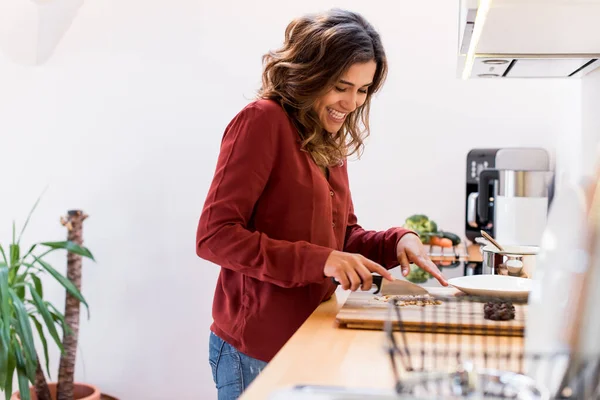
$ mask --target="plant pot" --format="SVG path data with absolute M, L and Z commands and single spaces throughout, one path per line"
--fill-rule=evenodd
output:
M 92 385 L 81 383 L 74 383 L 74 400 L 101 400 L 101 394 L 100 390 L 96 387 Z M 57 387 L 57 383 L 48 383 L 52 399 L 55 400 L 56 398 Z M 34 387 L 30 387 L 30 394 L 32 400 L 37 400 Z M 21 400 L 20 392 L 17 392 L 12 395 L 11 400 Z
M 48 60 L 69 28 L 84 0 L 3 0 L 0 4 L 0 47 L 7 56 L 15 62 L 27 65 L 39 65 Z
M 100 400 L 119 400 L 118 398 L 108 395 L 104 393 L 101 393 Z

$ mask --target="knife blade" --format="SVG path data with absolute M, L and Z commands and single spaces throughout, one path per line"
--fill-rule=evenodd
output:
M 377 285 L 377 291 L 373 292 L 376 294 L 381 293 L 381 295 L 428 295 L 429 293 L 426 289 L 418 285 L 411 282 L 405 280 L 395 279 L 393 281 L 389 281 L 381 276 L 379 275 L 373 275 L 373 285 Z
M 405 280 L 394 279 L 394 281 L 389 281 L 382 276 L 377 274 L 372 274 L 373 284 L 372 289 L 376 286 L 377 290 L 373 294 L 390 295 L 428 295 L 430 294 L 425 288 Z M 334 278 L 330 278 L 337 286 L 340 283 Z

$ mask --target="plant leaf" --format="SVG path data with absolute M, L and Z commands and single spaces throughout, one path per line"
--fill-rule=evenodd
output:
M 49 357 L 47 341 L 44 334 L 43 328 L 39 321 L 33 316 L 30 316 L 34 323 L 38 332 L 38 334 L 43 346 L 45 361 L 46 371 L 48 375 L 48 377 L 51 381 L 51 374 L 49 368 Z
M 43 319 L 50 334 L 62 352 L 63 352 L 63 347 L 57 331 L 52 317 L 44 302 L 32 285 L 30 284 L 29 286 L 32 297 L 35 303 L 36 307 Z
M 29 387 L 29 380 L 34 385 L 35 379 L 35 369 L 34 372 L 33 377 L 28 377 L 27 364 L 20 347 L 16 342 L 13 342 L 13 349 L 16 356 L 16 367 L 18 378 L 19 389 L 21 400 L 31 400 L 30 396 Z
M 50 303 L 46 303 L 49 309 L 50 308 L 54 310 L 54 312 L 50 312 L 54 320 L 55 321 L 59 321 L 61 322 L 61 326 L 63 330 L 63 336 L 74 333 L 72 331 L 66 322 L 66 321 L 63 314 L 57 310 L 55 306 L 54 305 Z
M 35 265 L 28 263 L 22 263 L 21 265 L 28 267 L 26 268 L 29 269 L 24 272 L 25 273 L 29 272 L 30 273 L 28 274 L 33 275 L 33 272 L 31 272 L 27 271 L 30 269 L 32 269 L 37 272 L 44 273 L 45 271 L 41 268 L 36 265 Z
M 35 378 L 35 371 L 37 367 L 37 354 L 35 348 L 31 326 L 29 320 L 29 316 L 26 310 L 25 306 L 21 300 L 13 290 L 9 288 L 13 302 L 13 307 L 16 313 L 17 323 L 16 325 L 25 354 L 25 366 L 28 376 Z
M 20 396 L 21 400 L 31 400 L 31 398 L 29 388 L 29 380 L 27 376 L 25 371 L 19 368 L 17 368 L 18 380 Z
M 82 303 L 89 309 L 87 303 L 79 291 L 70 280 L 65 277 L 58 272 L 50 265 L 36 256 L 33 256 L 35 260 L 61 284 L 64 288 Z
M 37 244 L 33 244 L 29 250 L 28 251 L 23 258 L 23 260 L 27 258 L 32 252 L 35 248 L 36 248 Z
M 0 245 L 0 252 L 2 255 L 4 262 L 4 264 L 8 265 L 9 264 L 7 258 L 6 259 L 6 254 L 1 244 Z
M 30 275 L 34 283 L 36 290 L 41 299 L 42 297 L 43 299 L 43 286 L 40 279 L 37 275 L 33 274 Z
M 10 400 L 12 393 L 12 388 L 14 373 L 16 365 L 16 360 L 13 351 L 9 349 L 8 354 L 8 360 L 6 374 L 6 380 L 4 384 L 5 394 L 5 400 Z M 10 349 L 10 343 L 9 346 Z
M 9 337 L 7 342 L 4 334 L 0 334 L 0 389 L 4 387 L 6 380 L 9 358 L 8 360 L 9 353 L 9 349 L 10 339 Z M 0 332 L 4 332 L 3 326 L 4 324 L 2 320 L 0 320 Z
M 6 265 L 0 265 L 0 310 L 1 312 L 0 317 L 3 321 L 3 334 L 6 338 L 10 338 L 10 327 L 11 315 L 12 315 L 9 301 L 10 295 L 9 296 L 8 273 L 8 269 Z
M 24 285 L 21 284 L 21 285 L 15 287 L 13 284 L 13 288 L 15 292 L 22 301 L 26 300 L 25 299 L 25 289 Z
M 38 205 L 41 199 L 48 187 L 49 186 L 46 186 L 34 204 L 28 215 L 19 235 L 19 237 L 17 241 L 17 244 L 19 244 L 23 233 L 25 230 L 30 220 L 31 216 Z
M 53 249 L 65 249 L 70 252 L 86 257 L 95 261 L 95 260 L 90 250 L 85 247 L 79 245 L 72 241 L 64 241 L 60 242 L 44 242 L 39 244 L 49 247 Z
M 21 300 L 24 301 L 25 299 L 25 292 L 24 283 L 27 276 L 27 274 L 21 274 L 16 277 L 13 282 L 11 286 L 14 291 L 15 289 L 15 291 Z
M 9 248 L 10 252 L 10 266 L 14 268 L 17 264 L 20 258 L 20 249 L 19 245 L 13 244 L 11 244 Z

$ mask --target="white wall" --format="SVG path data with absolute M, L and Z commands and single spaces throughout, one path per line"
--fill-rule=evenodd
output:
M 282 2 L 107 0 L 87 1 L 53 58 L 43 68 L 22 67 L 0 57 L 0 200 L 0 238 L 3 244 L 9 239 L 11 218 L 21 224 L 34 200 L 46 185 L 50 186 L 36 214 L 24 241 L 59 240 L 66 235 L 57 218 L 71 208 L 80 208 L 91 215 L 85 223 L 85 241 L 97 258 L 97 264 L 85 263 L 84 292 L 91 306 L 91 319 L 82 321 L 77 379 L 99 385 L 104 391 L 128 400 L 177 398 L 183 400 L 216 398 L 207 358 L 207 343 L 212 294 L 218 268 L 195 257 L 194 247 L 196 223 L 210 182 L 224 126 L 252 96 L 260 81 L 261 55 L 281 42 L 286 23 L 298 14 L 339 5 L 364 13 L 383 34 L 391 69 L 386 89 L 373 101 L 372 132 L 362 161 L 351 163 L 351 183 L 359 217 L 364 226 L 377 229 L 401 224 L 407 215 L 417 212 L 427 213 L 444 228 L 463 234 L 465 155 L 471 147 L 542 146 L 552 150 L 560 135 L 580 133 L 580 84 L 574 81 L 462 81 L 455 78 L 456 3 L 445 0 L 431 2 L 397 1 L 391 10 L 389 2 L 309 0 L 279 6 Z M 560 167 L 568 170 L 570 151 L 558 152 Z M 62 303 L 63 292 L 54 286 L 47 297 Z M 55 266 L 64 268 L 64 258 L 54 257 Z
M 600 161 L 600 68 L 591 74 L 585 77 L 582 81 L 582 133 L 583 165 L 586 175 L 592 176 L 596 167 Z

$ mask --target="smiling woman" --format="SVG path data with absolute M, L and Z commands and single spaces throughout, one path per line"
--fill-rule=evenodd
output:
M 374 60 L 363 63 L 357 63 L 350 66 L 334 87 L 318 99 L 313 106 L 313 110 L 318 117 L 321 124 L 328 133 L 336 134 L 342 128 L 347 116 L 358 108 L 362 107 L 367 99 L 368 92 L 368 88 L 372 85 L 372 81 L 376 71 L 377 65 Z M 362 139 L 356 141 L 362 143 Z
M 337 163 L 356 152 L 360 152 L 365 138 L 369 132 L 369 117 L 370 98 L 384 83 L 387 72 L 387 62 L 381 38 L 372 26 L 359 14 L 338 10 L 332 10 L 328 13 L 301 17 L 291 22 L 286 29 L 284 45 L 279 49 L 270 52 L 263 57 L 264 62 L 263 85 L 259 93 L 261 98 L 277 100 L 290 116 L 294 117 L 294 122 L 303 141 L 302 148 L 310 153 L 317 164 L 323 166 Z M 331 135 L 321 135 L 324 128 Z
M 262 86 L 258 99 L 250 103 L 234 117 L 225 130 L 215 173 L 198 225 L 196 255 L 221 266 L 213 303 L 213 322 L 209 339 L 209 361 L 220 400 L 236 399 L 319 305 L 332 296 L 336 288 L 331 277 L 345 289 L 370 290 L 375 272 L 390 280 L 394 279 L 388 270 L 401 264 L 404 275 L 408 274 L 411 262 L 428 271 L 445 285 L 445 280 L 428 257 L 417 235 L 405 228 L 394 227 L 384 231 L 368 231 L 361 227 L 354 212 L 345 158 L 361 149 L 367 133 L 370 98 L 382 85 L 387 69 L 385 56 L 379 36 L 368 22 L 358 14 L 341 10 L 332 10 L 323 14 L 305 16 L 291 22 L 286 31 L 283 47 L 266 55 Z

